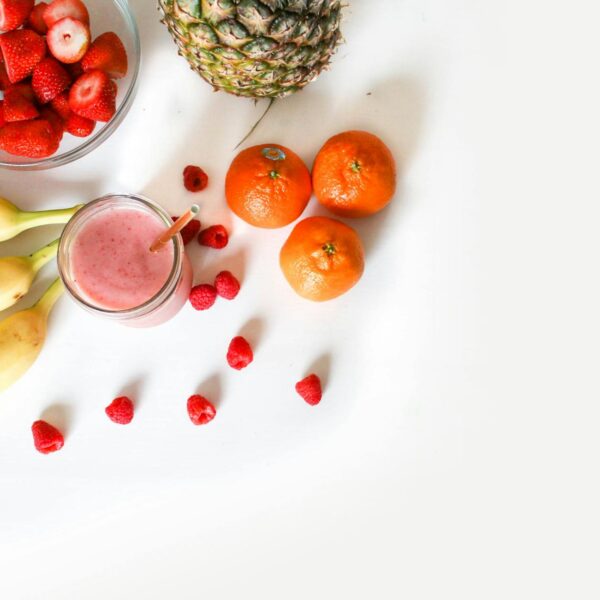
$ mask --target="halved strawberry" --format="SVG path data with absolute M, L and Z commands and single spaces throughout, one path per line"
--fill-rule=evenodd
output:
M 95 130 L 96 122 L 90 119 L 81 116 L 75 113 L 71 113 L 70 117 L 65 121 L 65 130 L 73 136 L 82 137 L 87 137 Z
M 16 31 L 11 31 L 0 36 L 0 49 L 3 55 L 6 70 L 9 79 L 11 83 L 15 83 L 24 79 L 32 73 L 35 67 L 44 57 L 46 53 L 46 45 L 43 38 L 31 30 L 18 30 Z
M 97 70 L 92 70 L 81 76 L 72 86 L 69 95 L 69 104 L 72 111 L 79 115 L 95 121 L 109 121 L 114 115 L 116 111 L 116 95 L 117 91 L 116 84 L 103 71 Z
M 43 16 L 45 22 L 48 28 L 50 28 L 58 21 L 66 17 L 70 17 L 80 21 L 89 26 L 90 22 L 88 10 L 81 0 L 54 0 L 45 10 Z
M 12 31 L 24 24 L 32 10 L 34 5 L 34 0 L 0 0 L 0 31 Z
M 126 76 L 128 67 L 128 60 L 125 48 L 119 37 L 113 32 L 106 32 L 96 38 L 83 58 L 81 64 L 84 71 L 88 71 L 94 69 L 98 69 L 102 70 L 115 80 Z
M 41 35 L 45 35 L 48 29 L 48 28 L 43 18 L 44 13 L 48 5 L 47 3 L 42 2 L 34 6 L 34 7 L 29 16 L 27 22 L 28 27 L 33 30 L 37 33 Z
M 55 133 L 59 140 L 62 140 L 65 129 L 65 124 L 58 114 L 52 109 L 48 106 L 45 106 L 40 109 L 40 115 L 42 119 L 47 120 L 53 129 Z
M 53 58 L 48 57 L 43 60 L 35 67 L 32 78 L 32 86 L 35 94 L 38 100 L 41 104 L 45 104 L 49 102 L 70 86 L 71 82 L 70 76 L 60 63 Z
M 68 119 L 72 112 L 69 105 L 69 92 L 63 92 L 51 101 L 51 107 L 61 118 L 64 122 Z
M 4 120 L 3 102 L 5 101 L 1 100 L 0 101 L 0 128 L 2 128 L 6 123 L 5 118 Z
M 43 119 L 37 119 L 31 121 L 11 123 L 7 123 L 0 131 L 0 149 L 14 155 L 32 158 L 44 158 L 50 156 L 56 152 L 59 146 L 60 141 L 54 130 L 48 121 Z
M 17 86 L 12 86 L 4 92 L 4 104 L 3 106 L 4 118 L 7 123 L 30 120 L 34 119 L 39 116 L 39 112 L 36 107 L 33 101 L 26 97 Z
M 81 60 L 87 51 L 90 43 L 90 32 L 88 26 L 79 20 L 70 17 L 66 17 L 54 23 L 48 31 L 46 38 L 49 50 L 53 56 L 63 63 L 70 64 L 75 63 Z

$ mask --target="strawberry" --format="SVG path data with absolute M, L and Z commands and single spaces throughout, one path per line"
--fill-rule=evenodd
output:
M 3 107 L 4 101 L 2 100 L 0 100 L 0 130 L 6 123 L 6 122 L 4 118 L 4 114 Z
M 84 72 L 80 61 L 75 63 L 69 64 L 64 65 L 64 66 L 71 76 L 73 81 L 80 77 Z
M 60 63 L 53 58 L 49 57 L 43 60 L 35 67 L 32 78 L 32 86 L 35 94 L 38 100 L 41 104 L 45 104 L 49 102 L 70 86 L 71 80 L 70 76 Z
M 69 104 L 72 111 L 79 115 L 95 121 L 108 121 L 112 118 L 116 111 L 116 85 L 103 71 L 97 70 L 92 70 L 81 76 L 73 85 L 69 94 Z
M 33 30 L 37 33 L 41 35 L 45 35 L 48 29 L 48 28 L 43 18 L 43 15 L 48 5 L 44 1 L 34 6 L 34 7 L 29 16 L 27 22 L 28 27 Z
M 45 10 L 43 14 L 43 18 L 49 30 L 56 22 L 64 18 L 69 17 L 76 19 L 89 26 L 89 14 L 87 9 L 81 0 L 54 0 Z
M 58 137 L 59 141 L 62 140 L 65 129 L 66 129 L 65 124 L 61 118 L 52 108 L 46 106 L 41 108 L 40 113 L 41 118 L 47 121 L 51 126 L 56 136 Z
M 11 123 L 7 123 L 0 131 L 0 149 L 14 155 L 32 158 L 44 158 L 50 156 L 56 152 L 59 146 L 60 141 L 52 127 L 48 121 L 40 119 L 30 121 Z
M 114 32 L 106 32 L 99 36 L 91 45 L 81 62 L 82 67 L 84 71 L 96 69 L 102 70 L 115 80 L 126 76 L 128 67 L 127 53 L 123 44 L 119 37 Z
M 87 25 L 76 19 L 70 17 L 66 17 L 54 23 L 49 29 L 46 39 L 51 54 L 62 63 L 69 64 L 78 62 L 86 54 L 90 41 L 90 32 Z
M 0 31 L 11 31 L 16 29 L 25 23 L 34 6 L 34 0 L 0 0 Z
M 35 67 L 44 57 L 46 53 L 46 45 L 43 38 L 34 32 L 29 30 L 17 30 L 0 35 L 0 49 L 2 52 L 8 77 L 11 83 L 15 83 L 20 81 L 31 75 Z
M 19 91 L 19 93 L 32 103 L 35 102 L 35 95 L 31 86 L 30 83 L 24 82 L 19 82 L 21 83 L 14 84 L 10 87 Z
M 34 119 L 40 114 L 32 100 L 16 86 L 12 86 L 4 92 L 4 118 L 7 123 Z
M 65 130 L 72 135 L 78 137 L 87 137 L 92 133 L 96 125 L 96 122 L 90 119 L 81 116 L 75 113 L 71 113 L 71 114 L 64 124 Z
M 69 104 L 69 92 L 63 92 L 51 101 L 51 106 L 54 111 L 60 116 L 63 121 L 67 120 L 71 114 L 71 110 Z
M 0 60 L 0 91 L 4 90 L 11 85 L 11 83 L 6 70 L 3 60 Z M 2 59 L 2 54 L 0 50 L 0 59 Z

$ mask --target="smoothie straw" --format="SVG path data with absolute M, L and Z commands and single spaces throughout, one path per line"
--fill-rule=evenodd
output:
M 185 227 L 199 212 L 199 205 L 192 205 L 192 207 L 177 220 L 173 224 L 173 225 L 159 236 L 150 247 L 150 252 L 157 252 Z

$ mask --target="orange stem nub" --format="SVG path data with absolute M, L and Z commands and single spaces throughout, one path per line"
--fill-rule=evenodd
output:
M 165 245 L 176 235 L 183 230 L 185 226 L 189 224 L 199 212 L 199 208 L 198 205 L 193 205 L 189 210 L 173 223 L 173 225 L 159 236 L 150 247 L 150 252 L 157 252 Z

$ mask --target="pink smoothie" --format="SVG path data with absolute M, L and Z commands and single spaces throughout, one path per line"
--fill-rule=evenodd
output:
M 173 244 L 168 244 L 157 253 L 150 252 L 149 248 L 154 241 L 165 229 L 165 224 L 156 216 L 145 211 L 124 207 L 104 210 L 92 216 L 80 228 L 70 250 L 70 261 L 73 280 L 84 297 L 95 306 L 108 310 L 125 310 L 140 306 L 155 296 L 166 283 L 173 268 L 174 258 Z

